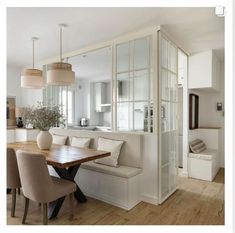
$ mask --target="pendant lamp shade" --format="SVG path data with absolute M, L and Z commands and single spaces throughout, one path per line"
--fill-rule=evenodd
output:
M 63 61 L 62 56 L 62 30 L 68 25 L 62 24 L 59 25 L 60 29 L 60 62 L 52 63 L 49 67 L 47 73 L 47 84 L 49 85 L 66 86 L 70 86 L 74 84 L 75 82 L 75 74 L 72 70 L 72 66 L 71 64 L 62 62 Z
M 32 38 L 33 44 L 33 68 L 28 69 L 24 69 L 21 73 L 21 87 L 24 88 L 36 89 L 40 89 L 44 87 L 44 83 L 43 74 L 41 70 L 35 69 L 34 68 L 34 41 L 39 39 L 35 37 Z
M 75 74 L 72 70 L 72 68 L 71 64 L 67 63 L 57 62 L 59 63 L 53 63 L 47 72 L 47 84 L 51 85 L 55 85 L 68 86 L 73 85 L 75 81 Z

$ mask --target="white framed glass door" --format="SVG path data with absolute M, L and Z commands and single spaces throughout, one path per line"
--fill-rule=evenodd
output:
M 176 189 L 177 162 L 178 144 L 178 50 L 177 46 L 166 37 L 163 33 L 159 31 L 158 34 L 158 48 L 159 75 L 158 73 L 159 81 L 158 85 L 159 93 L 159 128 L 159 195 L 159 202 L 161 203 L 169 197 Z

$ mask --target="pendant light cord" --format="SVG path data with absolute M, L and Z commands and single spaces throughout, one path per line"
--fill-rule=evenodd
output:
M 62 64 L 62 31 L 63 29 L 61 25 L 60 30 L 60 61 Z
M 33 70 L 34 68 L 34 39 L 32 39 L 32 43 L 33 51 L 32 55 L 33 57 L 32 62 L 33 60 Z

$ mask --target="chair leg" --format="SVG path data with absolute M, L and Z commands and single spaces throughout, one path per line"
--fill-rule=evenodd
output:
M 48 212 L 47 207 L 47 203 L 43 203 L 43 224 L 46 225 L 48 224 L 48 221 L 47 210 Z
M 18 195 L 22 194 L 21 193 L 21 191 L 19 187 L 18 189 Z
M 74 193 L 70 193 L 72 194 L 69 194 L 69 196 L 70 202 L 69 200 L 70 204 L 70 211 L 69 220 L 73 220 L 74 214 L 73 201 L 73 197 Z
M 26 224 L 25 223 L 28 211 L 29 203 L 29 199 L 25 197 L 25 205 L 23 219 L 22 220 L 22 224 Z
M 16 189 L 12 189 L 12 204 L 11 213 L 11 217 L 14 217 L 15 216 L 15 212 L 16 200 Z

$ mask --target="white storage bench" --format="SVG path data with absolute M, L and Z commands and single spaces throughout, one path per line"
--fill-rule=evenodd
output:
M 207 149 L 197 154 L 195 153 L 189 153 L 188 163 L 189 177 L 190 177 L 203 180 L 212 181 L 217 173 L 219 169 L 219 168 L 216 164 L 216 163 L 218 156 L 218 151 L 216 150 L 211 149 Z
M 115 167 L 95 163 L 92 161 L 81 164 L 81 166 L 75 179 L 81 189 L 84 193 L 86 195 L 122 208 L 126 210 L 130 210 L 141 201 L 141 195 L 140 180 L 142 173 L 142 135 L 140 134 L 123 133 L 95 131 L 64 129 L 59 129 L 55 128 L 50 130 L 51 134 L 64 135 L 68 136 L 70 140 L 67 140 L 67 144 L 70 145 L 71 136 L 83 137 L 87 137 L 91 138 L 90 148 L 96 149 L 97 147 L 98 138 L 101 137 L 116 140 L 123 140 L 124 142 L 120 154 L 118 162 L 119 166 Z
M 214 128 L 216 129 L 210 128 L 197 128 L 199 129 L 191 130 L 189 132 L 189 141 L 194 141 L 192 140 L 198 139 L 202 140 L 205 144 L 207 148 L 207 149 L 199 153 L 189 153 L 188 158 L 188 171 L 189 177 L 202 180 L 213 181 L 213 180 L 217 173 L 220 167 L 219 165 L 220 163 L 220 156 L 221 150 L 219 146 L 220 140 L 220 129 Z

